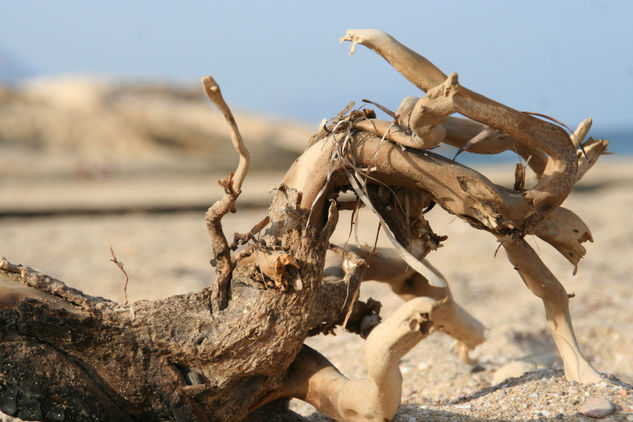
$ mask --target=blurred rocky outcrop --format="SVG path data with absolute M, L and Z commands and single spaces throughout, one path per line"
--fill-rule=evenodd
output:
M 179 86 L 144 82 L 140 83 L 113 81 L 85 78 L 67 77 L 52 79 L 34 79 L 20 85 L 0 86 L 0 177 L 61 176 L 94 176 L 155 172 L 188 172 L 197 171 L 222 173 L 234 169 L 238 156 L 233 152 L 226 123 L 206 98 L 200 86 Z M 237 109 L 236 118 L 253 157 L 253 170 L 284 170 L 302 150 L 313 129 L 307 125 L 254 114 L 240 113 Z

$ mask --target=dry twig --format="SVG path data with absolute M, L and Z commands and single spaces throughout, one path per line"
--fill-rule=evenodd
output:
M 129 277 L 126 271 L 122 262 L 118 261 L 118 260 L 113 249 L 112 244 L 110 247 L 110 252 L 112 257 L 109 262 L 112 262 L 121 270 L 125 277 L 124 288 L 123 288 L 125 303 L 124 301 L 124 305 L 128 305 L 127 288 L 129 280 Z

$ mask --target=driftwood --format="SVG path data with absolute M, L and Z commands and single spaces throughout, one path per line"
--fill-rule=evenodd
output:
M 0 411 L 25 419 L 66 420 L 240 420 L 282 412 L 290 396 L 308 401 L 324 413 L 343 420 L 387 420 L 394 416 L 400 403 L 401 376 L 397 361 L 430 332 L 441 329 L 456 339 L 458 356 L 469 363 L 468 352 L 484 341 L 483 326 L 452 299 L 446 279 L 424 259 L 446 239 L 434 233 L 423 213 L 435 204 L 496 237 L 524 282 L 544 303 L 551 330 L 562 357 L 567 378 L 589 384 L 601 378 L 580 353 L 571 324 L 566 291 L 523 238 L 534 234 L 552 245 L 575 266 L 586 252 L 581 244 L 592 236 L 580 217 L 560 206 L 575 184 L 606 149 L 607 141 L 584 140 L 592 120 L 583 121 L 571 135 L 560 126 L 495 102 L 460 85 L 456 73 L 447 76 L 427 60 L 379 30 L 349 30 L 342 40 L 366 46 L 382 56 L 426 95 L 405 98 L 391 121 L 376 119 L 371 110 L 348 108 L 322 126 L 280 184 L 265 219 L 229 245 L 220 219 L 234 208 L 250 159 L 232 115 L 212 77 L 203 78 L 204 91 L 226 117 L 241 161 L 235 173 L 220 182 L 225 195 L 206 212 L 217 277 L 214 285 L 203 290 L 158 301 L 143 301 L 122 305 L 102 298 L 90 297 L 32 269 L 0 260 Z M 329 332 L 339 324 L 368 338 L 364 359 L 369 371 L 367 380 L 348 380 L 318 352 L 302 345 L 307 336 Z M 525 168 L 519 166 L 514 188 L 497 186 L 480 173 L 427 150 L 443 142 L 474 153 L 495 154 L 509 149 L 522 157 L 538 179 L 533 187 L 525 187 Z M 331 245 L 329 239 L 337 224 L 339 210 L 357 207 L 360 202 L 376 213 L 395 248 L 375 250 Z M 380 324 L 379 303 L 355 300 L 362 280 L 385 281 L 408 302 Z M 352 207 L 338 195 L 351 189 L 357 198 Z

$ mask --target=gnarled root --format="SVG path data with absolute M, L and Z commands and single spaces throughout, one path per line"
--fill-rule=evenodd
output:
M 375 328 L 369 336 L 365 345 L 365 362 L 368 368 L 368 378 L 364 380 L 350 380 L 343 375 L 321 354 L 305 345 L 289 369 L 282 386 L 268 401 L 283 397 L 295 397 L 310 403 L 323 413 L 342 421 L 372 421 L 381 422 L 391 419 L 396 413 L 401 401 L 402 376 L 398 366 L 399 360 L 420 341 L 433 331 L 431 316 L 436 302 L 428 298 L 416 298 L 404 304 L 390 317 Z

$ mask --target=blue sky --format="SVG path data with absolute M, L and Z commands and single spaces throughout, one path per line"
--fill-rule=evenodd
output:
M 219 82 L 229 103 L 236 107 L 295 117 L 317 124 L 322 118 L 332 116 L 351 100 L 368 98 L 395 109 L 403 96 L 419 94 L 415 88 L 369 50 L 359 47 L 354 56 L 348 56 L 349 46 L 339 46 L 338 39 L 349 28 L 377 28 L 385 30 L 438 65 L 444 72 L 458 71 L 461 84 L 518 109 L 549 114 L 573 127 L 586 116 L 593 116 L 595 128 L 633 127 L 633 0 L 498 1 L 332 1 L 310 2 L 291 1 L 173 2 L 147 1 L 0 1 L 0 50 L 9 51 L 36 75 L 91 74 L 128 78 L 197 83 L 203 74 L 212 74 Z

